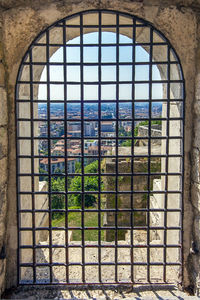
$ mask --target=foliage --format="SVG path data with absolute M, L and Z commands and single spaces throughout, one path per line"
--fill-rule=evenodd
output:
M 61 194 L 52 194 L 51 198 L 52 202 L 52 209 L 64 209 L 65 207 L 65 195 Z M 65 179 L 63 178 L 57 177 L 59 178 L 52 178 L 51 183 L 51 187 L 52 191 L 54 191 L 63 192 L 65 189 Z M 54 212 L 53 217 L 54 218 L 56 218 L 56 214 Z
M 149 125 L 149 121 L 143 121 L 139 123 L 139 124 L 135 126 L 134 131 L 134 137 L 137 137 L 138 135 L 138 129 L 140 126 Z M 131 147 L 132 145 L 132 141 L 130 140 L 126 140 L 121 143 L 121 146 L 127 147 Z M 123 127 L 120 127 L 119 131 L 119 135 L 126 136 L 131 136 L 131 132 L 128 133 L 128 135 L 125 131 Z M 151 125 L 161 125 L 162 123 L 162 121 L 160 120 L 152 120 L 151 123 Z M 124 131 L 125 133 L 125 134 L 123 133 Z
M 134 129 L 134 137 L 138 136 L 138 131 L 139 125 L 137 125 Z
M 162 120 L 153 120 L 152 122 L 151 120 L 151 125 L 156 125 L 154 124 L 161 125 L 162 125 Z
M 129 131 L 130 132 L 125 131 L 124 126 L 120 126 L 122 127 L 119 127 L 118 134 L 120 136 L 127 137 L 125 136 L 130 137 L 131 137 L 131 132 Z
M 61 173 L 60 174 L 65 172 L 65 170 L 63 169 L 61 170 L 60 168 L 56 168 L 53 173 L 57 174 Z
M 48 176 L 46 176 L 42 175 L 45 174 L 46 175 L 48 172 L 44 170 L 44 169 L 40 167 L 39 170 L 40 176 L 39 177 L 39 181 L 48 181 Z
M 132 140 L 126 140 L 122 142 L 121 145 L 122 146 L 127 147 L 131 147 L 132 145 Z
M 98 176 L 93 175 L 89 175 L 84 177 L 84 191 L 97 191 L 98 189 Z M 51 183 L 51 187 L 52 191 L 56 192 L 56 191 L 60 192 L 65 191 L 65 178 L 63 177 L 53 177 Z M 52 209 L 61 209 L 65 208 L 65 195 L 59 194 L 54 194 L 56 195 L 52 195 Z M 68 179 L 68 183 L 69 191 L 81 191 L 82 189 L 82 177 L 80 176 L 75 176 L 75 177 L 69 180 Z M 80 194 L 71 194 L 69 195 L 68 196 L 68 200 L 69 206 L 77 206 L 81 207 L 82 199 Z M 86 174 L 96 174 L 98 171 L 98 161 L 95 161 L 90 164 L 86 166 L 85 165 L 84 172 Z M 84 198 L 85 200 L 85 205 L 86 207 L 94 205 L 96 202 L 96 196 L 91 194 L 85 194 Z M 82 172 L 81 171 L 81 165 L 80 163 L 76 163 L 76 173 Z M 57 173 L 57 171 L 61 172 L 60 170 L 56 170 Z
M 84 191 L 97 191 L 98 189 L 98 176 L 93 176 L 89 175 L 84 177 Z M 72 180 L 69 189 L 71 191 L 81 191 L 82 189 L 82 177 L 80 176 L 75 176 Z M 69 206 L 81 206 L 82 200 L 81 195 L 79 194 L 72 194 L 70 195 L 69 196 Z M 95 161 L 85 167 L 84 170 L 85 174 L 88 173 L 97 173 L 98 171 L 98 161 Z M 84 198 L 86 207 L 92 206 L 96 202 L 96 198 L 94 195 L 90 194 L 85 194 Z
M 81 173 L 81 162 L 75 162 L 75 173 Z
M 40 151 L 40 156 L 42 154 L 44 156 L 48 156 L 48 150 L 40 149 L 39 153 Z
M 85 173 L 98 173 L 98 161 L 97 160 L 95 161 L 90 164 L 86 166 L 85 167 Z
M 151 125 L 161 125 L 162 124 L 162 120 L 152 120 L 151 123 Z M 139 126 L 148 125 L 149 123 L 148 119 L 147 121 L 143 121 L 138 124 L 137 126 Z

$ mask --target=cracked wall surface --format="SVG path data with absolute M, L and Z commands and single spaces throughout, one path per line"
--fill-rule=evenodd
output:
M 130 0 L 83 0 L 53 0 L 0 0 L 0 174 L 0 253 L 5 245 L 6 257 L 0 260 L 0 289 L 9 288 L 17 285 L 17 244 L 16 179 L 15 112 L 15 86 L 18 70 L 22 59 L 30 44 L 40 32 L 58 20 L 78 12 L 91 9 L 107 9 L 130 13 L 150 22 L 165 35 L 178 54 L 183 70 L 185 81 L 185 155 L 184 178 L 184 238 L 183 243 L 184 265 L 184 288 L 192 293 L 198 290 L 200 271 L 200 187 L 199 165 L 200 147 L 200 50 L 199 46 L 200 32 L 199 28 L 200 18 L 200 1 L 185 0 L 181 1 L 175 0 L 138 0 L 134 1 Z

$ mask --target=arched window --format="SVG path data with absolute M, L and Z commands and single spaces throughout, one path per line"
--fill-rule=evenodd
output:
M 179 60 L 168 40 L 150 24 L 134 16 L 118 12 L 101 10 L 82 12 L 66 18 L 54 24 L 39 35 L 30 46 L 21 63 L 16 85 L 17 156 L 19 257 L 19 284 L 58 283 L 174 283 L 179 282 L 182 271 L 181 247 L 182 243 L 182 193 L 183 171 L 183 121 L 184 81 Z

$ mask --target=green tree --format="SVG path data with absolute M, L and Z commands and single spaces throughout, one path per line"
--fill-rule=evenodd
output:
M 125 131 L 124 127 L 122 126 L 120 126 L 118 130 L 118 135 L 121 136 L 126 137 L 124 136 L 130 137 L 132 133 L 129 131 L 130 132 Z
M 134 131 L 134 137 L 137 137 L 138 135 L 138 130 L 139 126 L 149 125 L 149 121 L 143 121 L 141 122 L 137 125 L 135 126 Z M 132 141 L 130 140 L 126 140 L 122 142 L 120 146 L 122 146 L 131 147 L 132 145 Z M 151 123 L 151 125 L 162 125 L 162 121 L 160 120 L 152 120 Z M 124 127 L 120 127 L 119 131 L 119 135 L 121 135 L 126 136 L 123 132 L 124 132 L 126 131 L 122 128 Z M 130 131 L 127 136 L 129 136 L 131 136 L 131 135 Z
M 81 162 L 75 162 L 75 173 L 81 173 Z
M 65 170 L 64 169 L 56 168 L 54 171 L 55 175 L 56 173 L 60 173 L 60 174 L 65 172 Z
M 132 145 L 132 140 L 125 140 L 127 141 L 123 141 L 120 146 L 129 147 L 133 146 Z
M 48 176 L 44 176 L 43 174 L 47 174 L 49 172 L 47 171 L 46 171 L 42 168 L 40 166 L 39 171 L 40 174 L 39 179 L 41 181 L 48 181 Z
M 97 191 L 98 189 L 98 176 L 90 175 L 84 177 L 84 191 Z M 81 176 L 77 176 L 72 179 L 69 190 L 72 191 L 81 191 L 82 189 L 82 180 Z M 69 206 L 80 206 L 81 204 L 81 195 L 79 194 L 72 194 L 70 195 L 69 196 Z M 84 169 L 84 173 L 94 174 L 98 172 L 98 161 L 95 161 L 85 167 Z M 87 207 L 92 206 L 96 202 L 96 198 L 94 195 L 90 194 L 85 194 L 85 206 Z
M 98 161 L 97 160 L 93 162 L 86 166 L 85 166 L 84 170 L 85 168 L 85 173 L 98 173 Z
M 52 194 L 51 198 L 52 202 L 52 209 L 64 209 L 65 207 L 65 195 L 61 194 Z M 65 191 L 65 180 L 64 176 L 63 178 L 57 177 L 59 178 L 52 178 L 51 183 L 51 187 L 52 191 L 57 192 L 61 192 Z M 53 217 L 54 218 L 56 218 L 56 214 L 54 212 Z

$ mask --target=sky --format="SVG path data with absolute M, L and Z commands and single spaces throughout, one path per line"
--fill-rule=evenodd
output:
M 116 85 L 114 84 L 116 80 L 116 66 L 101 66 L 101 100 L 116 100 Z M 83 74 L 84 82 L 96 82 L 96 85 L 84 84 L 84 100 L 98 100 L 98 66 L 83 66 Z M 132 100 L 132 84 L 123 84 L 123 81 L 132 81 L 132 65 L 119 66 L 119 81 L 122 81 L 119 85 L 119 100 Z M 67 100 L 80 100 L 81 96 L 80 91 L 80 66 L 67 66 L 67 80 L 70 81 L 77 82 L 77 84 L 73 85 L 68 84 L 66 88 L 67 90 Z M 140 84 L 135 82 L 135 100 L 149 100 L 149 87 L 148 82 Z M 101 62 L 116 62 L 116 47 L 111 46 L 107 47 L 101 46 Z M 98 45 L 97 46 L 89 47 L 85 46 L 83 52 L 83 61 L 87 63 L 94 62 L 98 62 Z M 135 65 L 135 81 L 149 81 L 149 65 Z M 64 100 L 64 84 L 50 84 L 50 100 Z M 67 62 L 80 62 L 80 46 L 75 47 L 65 47 Z M 50 81 L 64 81 L 64 66 L 50 66 Z M 132 46 L 119 46 L 119 62 L 132 62 Z M 135 46 L 135 62 L 149 62 L 149 54 L 140 46 Z M 98 44 L 98 33 L 94 32 L 94 33 L 83 34 L 83 44 Z M 152 86 L 152 99 L 162 99 L 163 96 L 161 83 L 154 83 Z M 116 43 L 116 34 L 111 32 L 102 32 L 102 43 Z M 63 62 L 63 47 L 61 47 L 50 57 L 50 62 Z M 38 100 L 47 100 L 46 85 L 40 84 L 39 89 Z M 161 80 L 159 71 L 156 65 L 152 65 L 152 80 Z M 131 43 L 132 39 L 120 34 L 119 39 L 120 43 Z M 67 42 L 67 44 L 80 44 L 80 37 L 77 37 Z M 41 75 L 41 81 L 46 81 L 46 66 Z M 103 84 L 107 81 L 112 81 L 109 85 Z

